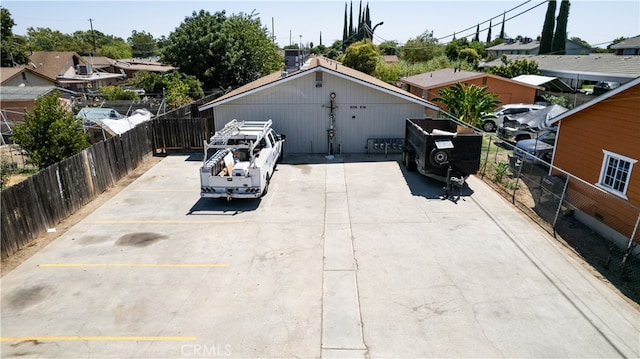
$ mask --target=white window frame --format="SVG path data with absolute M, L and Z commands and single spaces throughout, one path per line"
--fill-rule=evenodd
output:
M 597 186 L 605 190 L 623 198 L 628 199 L 626 194 L 631 177 L 634 164 L 639 161 L 626 156 L 622 155 L 603 149 L 603 153 L 604 155 L 601 168 L 599 179 L 596 185 Z M 615 159 L 619 161 L 624 161 L 629 163 L 629 169 L 625 183 L 622 192 L 605 183 L 605 179 L 607 172 L 609 161 L 611 159 Z

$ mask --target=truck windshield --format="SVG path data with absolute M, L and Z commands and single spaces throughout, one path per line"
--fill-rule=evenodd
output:
M 539 140 L 550 145 L 555 145 L 556 133 L 555 131 L 549 131 L 547 132 L 546 132 L 537 139 Z

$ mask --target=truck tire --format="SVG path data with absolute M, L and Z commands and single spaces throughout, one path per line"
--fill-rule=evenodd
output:
M 411 152 L 405 150 L 404 152 L 403 150 L 403 163 L 405 167 L 408 171 L 415 171 L 416 169 L 415 154 Z
M 429 156 L 429 160 L 432 165 L 440 168 L 446 166 L 449 162 L 449 154 L 447 151 L 435 148 L 430 152 Z
M 264 197 L 267 193 L 269 188 L 270 180 L 271 176 L 267 173 L 266 181 L 265 186 L 260 197 Z
M 280 153 L 277 159 L 276 163 L 281 163 L 284 157 L 284 148 L 282 145 L 280 152 Z

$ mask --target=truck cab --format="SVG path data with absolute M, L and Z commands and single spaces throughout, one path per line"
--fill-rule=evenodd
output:
M 200 170 L 201 186 L 201 197 L 230 199 L 235 198 L 258 198 L 265 195 L 277 164 L 283 157 L 283 145 L 286 137 L 275 132 L 272 127 L 272 121 L 244 121 L 232 120 L 222 129 L 212 136 L 209 142 L 205 141 L 203 165 Z M 214 155 L 209 155 L 211 150 L 215 150 Z

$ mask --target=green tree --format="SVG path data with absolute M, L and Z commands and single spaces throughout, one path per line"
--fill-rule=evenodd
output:
M 98 55 L 108 57 L 112 59 L 124 59 L 132 57 L 132 53 L 131 49 L 128 44 L 122 41 L 113 41 L 109 43 L 104 45 L 103 45 L 98 49 L 97 53 Z
M 128 45 L 130 46 L 133 57 L 140 57 L 144 58 L 156 55 L 158 51 L 158 47 L 156 41 L 151 34 L 144 31 L 140 32 L 133 30 L 131 36 L 127 40 Z
M 556 0 L 549 0 L 545 19 L 543 27 L 540 41 L 539 54 L 547 54 L 551 52 L 551 46 L 553 38 L 554 28 L 555 22 Z
M 10 13 L 7 9 L 0 7 L 0 61 L 2 67 L 12 67 L 16 65 L 28 63 L 29 59 L 24 41 L 14 35 L 12 30 L 15 25 L 15 23 Z
M 433 99 L 433 102 L 439 102 L 443 104 L 447 107 L 447 111 L 454 116 L 459 119 L 474 126 L 478 126 L 481 120 L 486 116 L 485 114 L 492 112 L 499 104 L 497 97 L 499 96 L 493 93 L 487 92 L 487 87 L 481 87 L 473 84 L 469 85 L 460 82 L 448 88 L 445 88 L 438 91 L 438 97 Z
M 477 63 L 474 59 L 469 59 L 470 51 L 465 51 L 464 58 L 461 57 L 461 52 L 467 49 L 472 49 L 481 58 L 485 57 L 487 53 L 485 44 L 481 42 L 477 41 L 473 41 L 469 42 L 466 38 L 462 38 L 453 40 L 446 45 L 444 50 L 446 55 L 451 61 L 455 61 L 459 59 L 464 59 L 468 60 L 471 64 Z
M 373 74 L 376 69 L 379 57 L 379 55 L 374 46 L 369 40 L 363 40 L 363 41 L 355 43 L 347 48 L 343 58 L 343 64 L 347 66 L 367 74 Z
M 535 75 L 539 74 L 538 65 L 534 60 L 520 59 L 508 62 L 504 65 L 494 67 L 487 70 L 488 73 L 496 75 L 507 78 L 512 78 L 521 75 L 531 74 Z M 506 56 L 504 59 L 506 60 Z
M 58 91 L 54 91 L 49 94 L 36 99 L 33 112 L 27 111 L 24 116 L 24 122 L 15 126 L 13 130 L 13 138 L 28 155 L 30 162 L 42 169 L 80 152 L 89 146 L 88 137 L 84 134 L 81 121 L 75 118 L 71 112 L 66 109 L 60 100 Z
M 442 46 L 438 44 L 438 40 L 433 37 L 433 31 L 426 31 L 421 35 L 414 39 L 409 39 L 401 50 L 403 59 L 410 63 L 425 62 L 437 57 L 444 53 Z
M 73 51 L 82 52 L 85 50 L 91 51 L 91 44 L 86 44 L 84 49 L 76 40 L 72 35 L 64 34 L 62 32 L 48 28 L 37 28 L 29 27 L 27 30 L 27 37 L 29 45 L 34 51 Z
M 559 14 L 558 15 L 556 29 L 553 38 L 551 48 L 551 53 L 558 55 L 565 55 L 567 32 L 567 27 L 569 12 L 570 4 L 568 0 L 562 0 L 560 6 Z
M 327 53 L 328 52 L 328 48 L 324 45 L 317 45 L 309 50 L 310 53 L 313 54 L 317 54 L 322 55 Z
M 255 18 L 253 13 L 248 15 L 242 13 L 228 17 L 224 11 L 212 15 L 203 9 L 199 13 L 195 12 L 171 33 L 162 52 L 163 61 L 179 68 L 184 73 L 195 76 L 204 83 L 205 88 L 210 89 L 237 87 L 280 69 L 284 66 L 284 61 L 277 47 L 271 40 L 268 30 L 261 25 L 259 18 Z
M 143 88 L 147 94 L 153 93 L 160 94 L 164 92 L 169 108 L 174 108 L 183 106 L 190 103 L 195 99 L 199 99 L 205 96 L 200 81 L 194 76 L 184 74 L 177 71 L 172 71 L 161 74 L 143 71 L 136 73 L 135 77 L 129 81 L 130 84 L 137 87 Z
M 36 51 L 73 51 L 83 55 L 94 53 L 94 43 L 96 48 L 95 54 L 108 57 L 115 59 L 126 58 L 131 58 L 131 48 L 123 39 L 110 35 L 106 35 L 99 31 L 76 31 L 71 35 L 62 33 L 56 30 L 52 30 L 48 28 L 33 28 L 31 27 L 27 29 L 27 40 L 30 48 Z
M 126 90 L 119 86 L 104 86 L 100 88 L 100 93 L 105 99 L 110 101 L 117 100 L 139 100 L 140 98 L 138 94 L 132 91 Z
M 570 109 L 574 107 L 566 96 L 557 96 L 549 94 L 545 94 L 541 96 L 543 99 L 553 105 L 554 104 L 565 107 L 565 108 Z
M 481 60 L 481 56 L 477 53 L 475 49 L 471 48 L 467 48 L 460 50 L 460 51 L 458 55 L 458 59 L 461 60 L 465 61 L 471 64 L 475 67 L 478 65 L 480 60 Z
M 384 41 L 378 45 L 378 49 L 382 54 L 387 55 L 398 55 L 398 49 L 399 45 L 397 41 Z
M 445 54 L 450 60 L 454 61 L 458 59 L 460 49 L 469 48 L 469 41 L 465 38 L 461 38 L 459 39 L 455 39 L 449 42 L 445 47 Z

